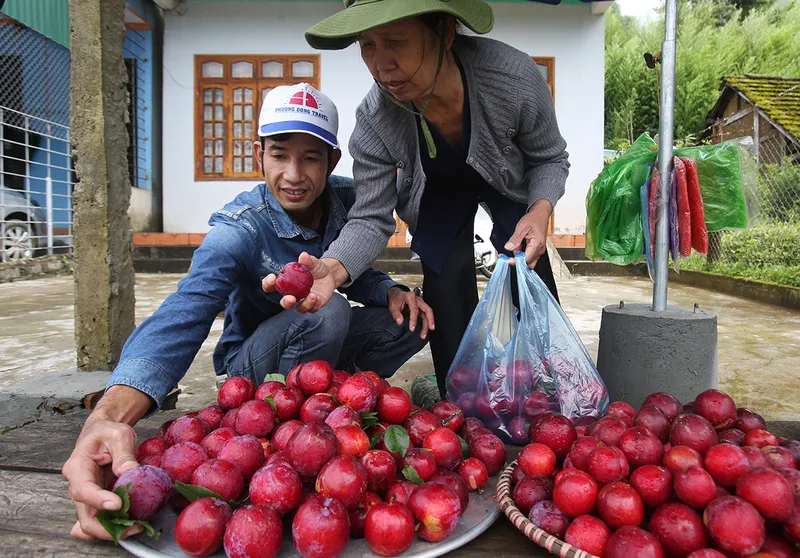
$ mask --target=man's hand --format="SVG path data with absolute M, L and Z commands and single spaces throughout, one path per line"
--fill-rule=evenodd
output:
M 429 330 L 435 330 L 434 314 L 430 306 L 425 303 L 423 299 L 412 292 L 407 292 L 397 287 L 391 287 L 388 291 L 387 295 L 389 311 L 395 319 L 398 325 L 402 325 L 404 320 L 403 311 L 407 307 L 409 311 L 409 330 L 414 332 L 421 310 L 422 324 L 422 329 L 420 333 L 420 339 L 426 339 Z
M 129 424 L 133 424 L 147 412 L 151 403 L 149 398 L 141 392 L 127 386 L 114 386 L 107 391 L 85 423 L 70 457 L 64 465 L 62 473 L 69 483 L 69 494 L 76 506 L 78 520 L 71 530 L 71 537 L 86 540 L 100 539 L 111 540 L 111 536 L 96 518 L 99 509 L 118 510 L 122 505 L 121 499 L 108 489 L 115 479 L 128 470 L 138 466 L 134 453 L 136 434 Z M 141 526 L 136 525 L 123 532 L 123 539 L 141 531 Z
M 99 418 L 94 420 L 90 418 L 78 439 L 74 450 L 62 470 L 62 474 L 69 482 L 69 496 L 76 504 L 78 520 L 71 530 L 71 536 L 76 539 L 87 540 L 100 539 L 111 540 L 111 536 L 99 522 L 96 517 L 99 509 L 116 510 L 121 509 L 122 501 L 115 493 L 105 489 L 118 477 L 126 471 L 138 466 L 134 456 L 136 436 L 132 428 L 128 425 Z M 123 538 L 141 532 L 141 526 L 134 526 L 123 533 Z
M 522 251 L 523 240 L 525 244 L 525 258 L 529 268 L 533 270 L 538 260 L 546 251 L 548 221 L 552 212 L 552 206 L 547 200 L 538 200 L 531 208 L 517 223 L 514 233 L 504 247 L 508 251 L 517 252 Z M 512 258 L 509 263 L 515 264 Z
M 303 251 L 297 261 L 307 267 L 315 280 L 308 296 L 300 301 L 290 295 L 283 296 L 280 303 L 283 308 L 288 310 L 297 305 L 297 311 L 301 313 L 316 312 L 330 301 L 336 289 L 347 281 L 349 274 L 342 264 L 338 260 L 327 258 L 319 259 Z M 277 278 L 275 274 L 270 274 L 262 280 L 262 289 L 266 292 L 272 292 L 276 290 L 275 283 Z

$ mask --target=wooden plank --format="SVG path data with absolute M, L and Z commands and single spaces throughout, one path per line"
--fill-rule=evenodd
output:
M 58 536 L 63 533 L 68 536 L 76 518 L 74 506 L 68 495 L 68 483 L 60 475 L 40 473 L 5 471 L 0 471 L 0 508 L 0 521 L 5 530 L 23 533 Z
M 0 527 L 0 546 L 3 550 L 3 555 L 19 558 L 27 557 L 36 558 L 70 558 L 99 557 L 128 558 L 132 556 L 122 548 L 110 543 L 100 541 L 89 543 L 72 539 L 68 535 L 64 538 L 55 539 L 51 536 L 34 535 L 24 534 L 8 531 Z
M 71 453 L 82 426 L 88 415 L 88 411 L 81 410 L 62 415 L 54 415 L 0 435 L 0 469 L 30 469 L 44 471 L 59 472 Z M 134 427 L 139 441 L 154 435 L 160 425 L 180 413 L 160 413 L 155 416 L 141 421 Z
M 0 471 L 0 545 L 3 555 L 16 556 L 56 556 L 60 557 L 83 556 L 129 556 L 126 552 L 110 543 L 101 542 L 89 543 L 72 539 L 69 534 L 76 518 L 74 505 L 68 495 L 67 482 L 59 475 L 39 473 Z
M 505 516 L 501 514 L 497 521 L 483 534 L 466 545 L 448 554 L 448 556 L 460 558 L 485 558 L 489 556 L 500 558 L 515 558 L 519 557 L 534 558 L 545 558 L 552 555 L 518 531 Z

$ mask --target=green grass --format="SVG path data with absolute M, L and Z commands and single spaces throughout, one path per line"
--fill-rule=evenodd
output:
M 800 222 L 785 223 L 775 222 L 758 225 L 748 230 L 723 232 L 720 237 L 720 258 L 714 263 L 709 265 L 704 256 L 695 253 L 689 258 L 681 260 L 681 269 L 706 272 L 737 278 L 752 280 L 793 287 L 800 287 Z
M 759 268 L 737 263 L 719 263 L 707 267 L 704 257 L 697 255 L 681 261 L 681 269 L 704 272 L 736 278 L 763 282 L 785 286 L 800 287 L 800 266 L 768 266 Z

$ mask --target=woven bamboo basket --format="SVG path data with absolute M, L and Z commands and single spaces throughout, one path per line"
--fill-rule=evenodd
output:
M 517 465 L 517 460 L 510 463 L 501 474 L 497 486 L 497 497 L 500 508 L 516 528 L 531 540 L 552 554 L 564 558 L 599 558 L 594 555 L 579 549 L 549 534 L 530 521 L 516 506 L 513 500 L 511 486 L 513 473 Z

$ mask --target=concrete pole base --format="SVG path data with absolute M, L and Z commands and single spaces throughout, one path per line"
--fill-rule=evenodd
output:
M 653 312 L 648 305 L 639 304 L 606 306 L 602 311 L 597 368 L 608 388 L 611 401 L 622 400 L 638 408 L 646 396 L 654 392 L 668 392 L 684 403 L 692 401 L 700 392 L 717 386 L 717 316 L 703 311 L 670 306 L 662 313 Z

